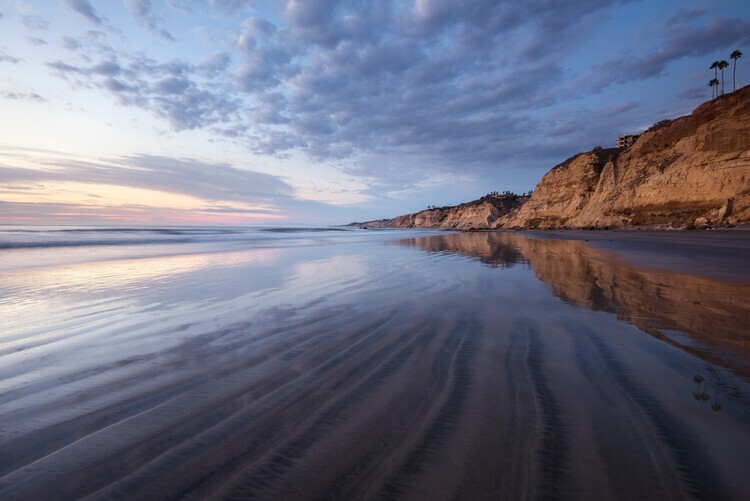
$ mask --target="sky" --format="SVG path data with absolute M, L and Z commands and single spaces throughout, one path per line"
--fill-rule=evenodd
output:
M 0 0 L 0 224 L 209 225 L 343 224 L 419 211 L 430 205 L 455 205 L 494 191 L 531 191 L 546 172 L 573 154 L 598 146 L 611 147 L 618 135 L 642 131 L 657 121 L 687 114 L 711 96 L 709 65 L 739 48 L 748 55 L 736 63 L 737 86 L 750 84 L 750 3 L 745 0 L 569 0 L 356 0 Z M 731 63 L 724 76 L 726 92 L 733 90 Z

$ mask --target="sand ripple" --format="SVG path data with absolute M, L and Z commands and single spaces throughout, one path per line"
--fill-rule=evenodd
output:
M 525 255 L 519 248 L 493 250 L 492 270 L 455 253 L 413 241 L 406 246 L 357 247 L 310 259 L 299 252 L 279 280 L 270 280 L 262 289 L 246 285 L 243 259 L 238 259 L 234 294 L 197 303 L 144 301 L 128 294 L 103 302 L 73 301 L 51 314 L 49 324 L 16 322 L 12 336 L 0 338 L 0 482 L 2 499 L 538 499 L 683 498 L 748 499 L 750 491 L 745 480 L 750 422 L 749 385 L 728 368 L 666 342 L 609 313 L 562 301 L 525 264 L 539 258 Z M 700 388 L 706 388 L 710 402 L 700 401 Z M 467 235 L 466 248 L 477 245 Z M 715 397 L 721 409 L 710 408 Z

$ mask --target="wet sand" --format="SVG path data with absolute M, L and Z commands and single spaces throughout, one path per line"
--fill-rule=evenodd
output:
M 750 281 L 750 226 L 727 229 L 686 231 L 635 231 L 631 230 L 597 231 L 526 231 L 520 233 L 533 238 L 545 240 L 575 240 L 588 242 L 591 246 L 612 252 L 639 268 L 662 270 L 721 279 L 746 282 Z
M 146 258 L 23 269 L 4 273 L 0 349 L 0 495 L 4 499 L 482 499 L 748 499 L 750 424 L 750 282 L 641 266 L 618 255 L 585 242 L 499 233 L 466 233 L 363 242 Z

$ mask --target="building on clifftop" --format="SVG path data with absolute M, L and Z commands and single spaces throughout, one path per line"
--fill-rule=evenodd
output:
M 633 145 L 640 135 L 641 134 L 634 134 L 628 135 L 618 136 L 616 142 L 616 148 L 627 148 Z

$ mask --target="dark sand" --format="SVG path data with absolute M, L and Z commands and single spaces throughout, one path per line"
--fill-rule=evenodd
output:
M 588 242 L 594 247 L 610 251 L 627 260 L 639 268 L 658 269 L 736 281 L 750 282 L 750 227 L 740 227 L 729 229 L 684 231 L 531 231 L 520 233 L 530 237 L 548 240 L 579 240 Z
M 5 276 L 6 331 L 0 346 L 0 498 L 5 499 L 579 499 L 750 499 L 750 282 L 730 270 L 695 275 L 676 251 L 670 265 L 640 266 L 640 237 L 617 236 L 597 248 L 584 241 L 500 233 L 468 233 L 403 239 L 389 243 L 358 243 L 168 258 L 161 256 L 130 263 L 77 264 L 53 270 L 29 270 Z M 747 237 L 717 239 L 715 252 L 747 256 Z M 54 298 L 39 311 L 40 282 Z M 658 253 L 682 248 L 657 239 Z

